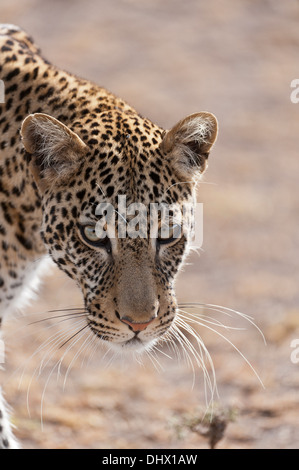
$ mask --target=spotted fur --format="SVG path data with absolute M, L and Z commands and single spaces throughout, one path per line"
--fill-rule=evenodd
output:
M 74 280 L 82 290 L 86 312 L 86 323 L 100 340 L 120 348 L 142 349 L 148 347 L 166 332 L 175 318 L 176 304 L 173 282 L 187 252 L 188 238 L 186 234 L 177 240 L 164 244 L 149 238 L 117 238 L 95 246 L 82 237 L 82 227 L 95 224 L 98 220 L 95 210 L 99 202 L 107 202 L 117 207 L 118 195 L 126 195 L 127 203 L 141 202 L 148 207 L 150 203 L 183 204 L 194 203 L 196 182 L 205 169 L 209 152 L 218 132 L 216 118 L 208 113 L 197 113 L 185 118 L 167 132 L 139 114 L 124 101 L 99 86 L 58 69 L 43 58 L 30 37 L 16 26 L 0 25 L 0 77 L 5 86 L 5 103 L 0 104 L 0 320 L 10 311 L 19 306 L 26 289 L 36 282 L 44 259 L 49 255 L 61 270 Z M 0 403 L 0 448 L 14 447 L 15 443 L 5 420 L 6 412 Z

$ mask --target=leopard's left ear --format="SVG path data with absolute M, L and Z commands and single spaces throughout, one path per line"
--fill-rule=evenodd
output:
M 46 189 L 58 181 L 62 181 L 78 168 L 83 154 L 87 147 L 80 137 L 61 122 L 51 116 L 41 113 L 35 113 L 26 117 L 22 124 L 21 133 L 23 144 L 26 150 L 31 156 L 31 160 L 30 165 L 38 187 L 42 190 Z
M 203 173 L 207 166 L 207 160 L 211 149 L 217 137 L 218 128 L 217 119 L 213 114 L 206 112 L 202 112 L 189 115 L 180 121 L 170 130 L 166 133 L 161 144 L 161 149 L 169 160 L 169 163 L 178 175 L 185 181 L 189 180 L 196 181 Z

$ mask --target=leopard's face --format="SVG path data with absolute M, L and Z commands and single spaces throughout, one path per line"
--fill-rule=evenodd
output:
M 80 131 L 76 134 L 54 118 L 41 114 L 31 115 L 23 122 L 22 135 L 25 148 L 32 157 L 31 167 L 42 196 L 43 206 L 42 238 L 53 260 L 64 271 L 80 286 L 84 299 L 87 324 L 99 339 L 121 348 L 139 350 L 149 347 L 170 328 L 175 318 L 177 305 L 174 290 L 174 280 L 188 250 L 191 233 L 192 208 L 194 208 L 196 181 L 205 168 L 209 150 L 216 137 L 217 127 L 215 117 L 205 113 L 190 116 L 166 133 L 155 125 L 135 114 L 130 115 L 116 110 L 104 113 L 86 127 L 87 133 Z

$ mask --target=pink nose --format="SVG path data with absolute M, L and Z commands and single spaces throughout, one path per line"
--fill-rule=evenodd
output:
M 125 318 L 121 318 L 121 321 L 126 324 L 135 332 L 143 331 L 154 319 L 154 318 L 151 319 L 147 322 L 134 322 L 128 319 L 128 317 L 123 317 Z

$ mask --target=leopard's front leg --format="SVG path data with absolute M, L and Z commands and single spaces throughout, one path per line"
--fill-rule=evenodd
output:
M 7 406 L 4 399 L 0 388 L 0 449 L 18 449 L 19 447 L 18 443 L 15 438 L 12 432 L 8 414 L 7 410 Z
M 0 449 L 15 449 L 20 448 L 12 432 L 11 425 L 9 419 L 8 406 L 6 403 L 2 394 L 1 385 L 0 388 Z M 4 354 L 5 352 L 4 346 L 4 342 L 1 336 L 1 329 L 0 331 L 0 372 L 2 368 L 3 370 L 3 366 L 5 358 Z M 1 315 L 0 317 L 0 327 L 1 325 Z

